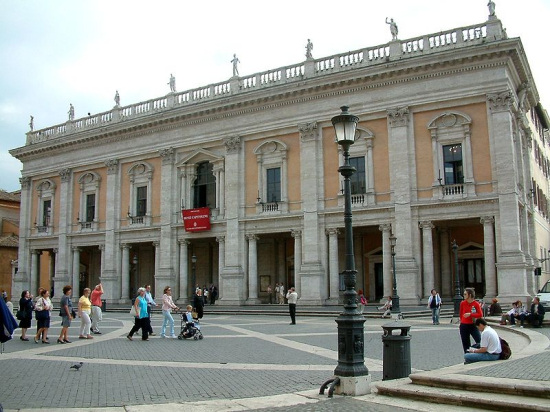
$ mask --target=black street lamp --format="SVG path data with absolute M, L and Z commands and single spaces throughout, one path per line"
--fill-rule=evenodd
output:
M 337 169 L 344 178 L 344 191 L 345 257 L 345 270 L 342 272 L 346 288 L 344 292 L 344 310 L 336 320 L 338 327 L 338 364 L 334 372 L 335 378 L 325 382 L 321 388 L 321 394 L 331 381 L 332 383 L 329 393 L 330 397 L 335 386 L 339 385 L 339 393 L 358 395 L 368 393 L 371 389 L 358 383 L 357 377 L 365 376 L 365 382 L 369 373 L 364 361 L 364 333 L 363 326 L 365 319 L 358 309 L 357 302 L 357 295 L 355 289 L 357 272 L 355 268 L 354 256 L 351 199 L 351 187 L 350 178 L 357 170 L 349 163 L 349 148 L 354 143 L 358 117 L 348 113 L 348 106 L 341 106 L 342 113 L 331 120 L 335 130 L 337 143 L 343 147 L 344 164 Z
M 400 310 L 400 299 L 397 293 L 396 269 L 395 260 L 395 256 L 396 236 L 392 233 L 389 239 L 390 241 L 392 261 L 393 288 L 392 297 L 392 303 L 391 312 L 396 314 L 398 319 L 402 319 L 403 318 L 402 314 Z
M 459 275 L 458 252 L 458 246 L 455 239 L 454 241 L 453 239 L 452 248 L 454 254 L 455 266 L 455 295 L 453 299 L 454 309 L 453 318 L 457 319 L 459 317 L 460 305 L 463 299 L 461 292 Z
M 196 284 L 195 286 L 196 280 L 196 269 L 197 257 L 193 254 L 191 258 L 192 266 L 192 288 L 191 299 L 193 299 L 195 294 L 196 294 Z

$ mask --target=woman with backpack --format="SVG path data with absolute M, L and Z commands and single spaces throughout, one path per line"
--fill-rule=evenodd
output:
M 431 294 L 428 300 L 428 304 L 427 306 L 432 312 L 432 319 L 433 325 L 439 325 L 439 318 L 441 302 L 441 299 L 439 295 L 435 289 L 431 289 Z

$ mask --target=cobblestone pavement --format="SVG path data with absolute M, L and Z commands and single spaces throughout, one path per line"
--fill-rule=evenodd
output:
M 498 378 L 508 378 L 532 381 L 546 381 L 550 382 L 550 350 L 547 350 L 542 353 L 521 359 L 513 360 L 513 357 L 507 362 L 476 369 L 467 373 L 468 375 L 487 376 Z M 512 375 L 510 371 L 514 371 Z
M 5 344 L 5 353 L 0 356 L 2 379 L 0 386 L 0 404 L 6 409 L 37 408 L 97 408 L 148 405 L 230 399 L 256 398 L 318 389 L 323 382 L 331 377 L 337 364 L 337 329 L 333 318 L 299 317 L 297 326 L 289 326 L 287 316 L 231 316 L 223 315 L 209 316 L 201 322 L 204 340 L 161 339 L 158 335 L 145 342 L 136 337 L 132 343 L 125 338 L 131 326 L 131 318 L 126 314 L 106 313 L 101 326 L 103 335 L 95 335 L 95 340 L 78 340 L 78 320 L 69 330 L 72 344 L 55 344 L 59 331 L 59 321 L 55 320 L 50 331 L 50 345 L 37 344 L 20 341 L 18 331 L 15 339 Z M 411 349 L 413 370 L 433 370 L 463 362 L 457 325 L 443 324 L 434 327 L 429 320 L 411 320 Z M 389 321 L 369 319 L 365 325 L 365 358 L 373 383 L 382 379 L 382 325 Z M 310 406 L 301 405 L 300 411 L 357 410 L 387 411 L 388 407 L 344 397 L 336 397 Z M 160 333 L 161 316 L 155 316 L 152 321 L 155 332 Z M 85 363 L 80 371 L 69 369 L 77 360 Z M 298 406 L 286 406 L 285 410 L 297 410 Z

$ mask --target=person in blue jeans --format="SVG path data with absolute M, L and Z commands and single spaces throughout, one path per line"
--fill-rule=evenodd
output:
M 174 327 L 174 320 L 171 314 L 172 310 L 178 310 L 178 307 L 174 303 L 171 294 L 171 288 L 167 285 L 164 290 L 162 310 L 164 317 L 160 335 L 162 339 L 166 337 L 166 329 L 168 325 L 170 329 L 168 337 L 173 338 L 178 338 L 175 334 Z
M 464 354 L 464 363 L 467 364 L 480 361 L 494 361 L 500 359 L 500 355 L 502 351 L 499 337 L 497 333 L 494 329 L 487 325 L 487 322 L 482 318 L 476 318 L 474 324 L 481 333 L 481 340 L 478 348 L 472 347 L 469 348 L 467 353 Z
M 428 308 L 431 309 L 432 313 L 432 321 L 434 325 L 439 325 L 439 318 L 441 302 L 441 299 L 439 295 L 435 289 L 431 289 L 431 294 L 428 300 Z

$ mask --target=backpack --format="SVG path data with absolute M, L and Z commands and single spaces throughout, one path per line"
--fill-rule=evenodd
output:
M 500 339 L 501 349 L 500 358 L 498 359 L 506 360 L 510 358 L 512 353 L 511 349 L 509 345 L 505 339 L 499 338 Z

